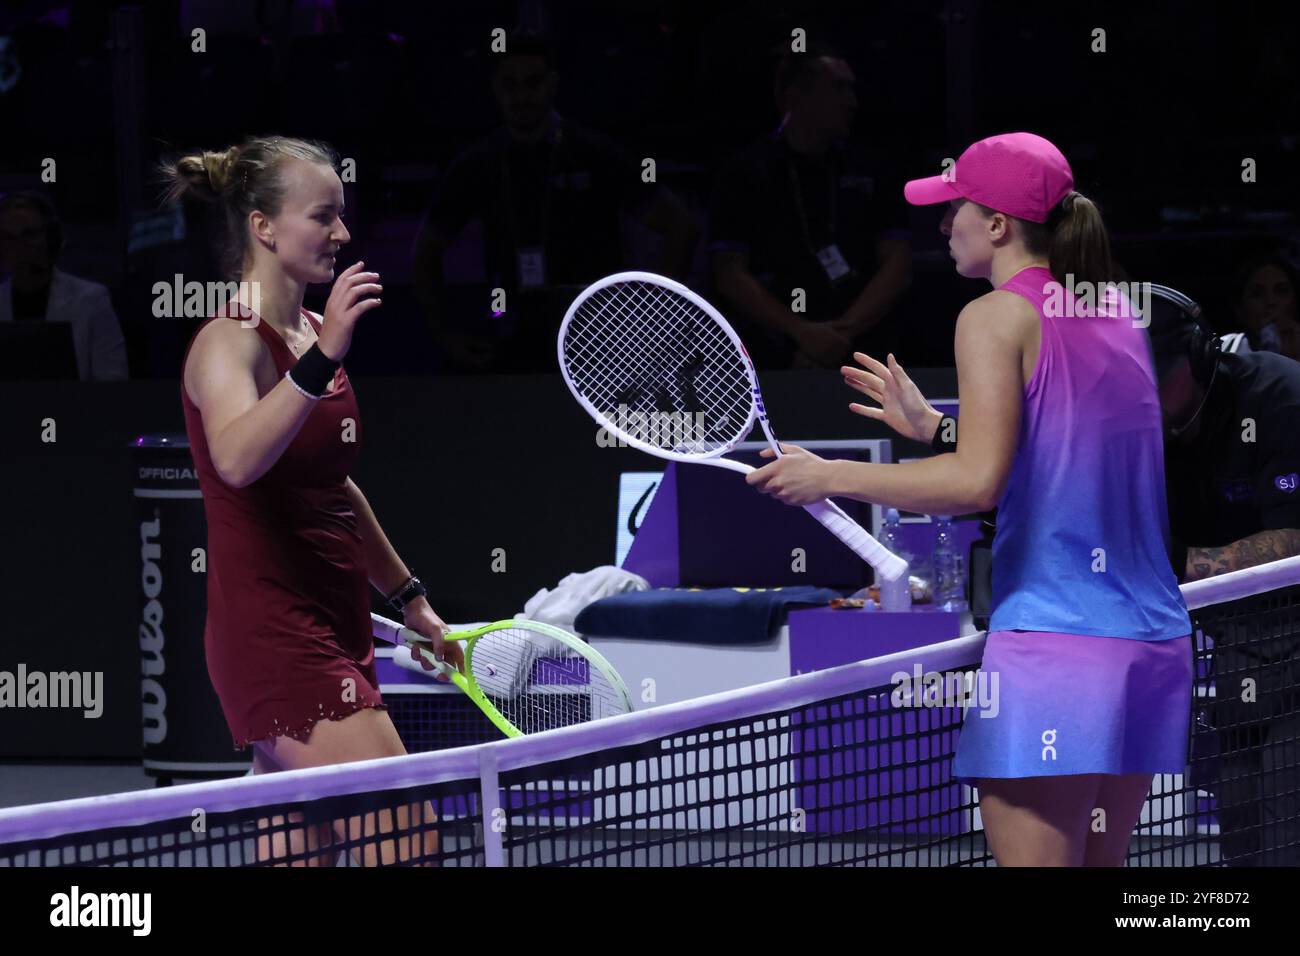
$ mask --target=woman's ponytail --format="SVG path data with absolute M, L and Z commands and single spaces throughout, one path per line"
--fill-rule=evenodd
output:
M 1115 281 L 1109 238 L 1099 209 L 1090 199 L 1076 191 L 1071 191 L 1061 202 L 1048 221 L 1050 236 L 1047 250 L 1050 268 L 1054 278 L 1063 285 L 1067 284 L 1067 275 L 1072 275 L 1075 285 L 1084 282 L 1093 283 L 1096 287 Z

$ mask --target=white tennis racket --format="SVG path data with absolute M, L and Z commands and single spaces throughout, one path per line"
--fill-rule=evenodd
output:
M 722 457 L 750 434 L 756 417 L 772 449 L 779 457 L 781 450 L 768 421 L 753 364 L 739 337 L 719 312 L 697 294 L 671 279 L 645 272 L 625 272 L 605 277 L 586 288 L 568 309 L 558 334 L 557 351 L 561 370 L 572 394 L 596 421 L 627 444 L 664 459 L 708 464 L 747 474 L 755 469 L 748 464 Z M 897 581 L 907 570 L 906 562 L 894 555 L 831 501 L 823 500 L 803 507 L 888 582 Z

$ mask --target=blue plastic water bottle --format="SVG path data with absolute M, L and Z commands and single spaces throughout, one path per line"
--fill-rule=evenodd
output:
M 932 558 L 934 577 L 934 599 L 936 606 L 942 610 L 958 612 L 965 611 L 967 607 L 964 590 L 965 585 L 964 562 L 954 540 L 950 516 L 940 515 L 936 517 L 936 540 Z

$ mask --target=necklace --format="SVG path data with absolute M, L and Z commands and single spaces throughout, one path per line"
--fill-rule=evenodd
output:
M 298 328 L 294 330 L 295 339 L 291 343 L 286 337 L 286 343 L 295 357 L 301 357 L 310 346 L 309 338 L 311 331 L 311 327 L 301 315 Z

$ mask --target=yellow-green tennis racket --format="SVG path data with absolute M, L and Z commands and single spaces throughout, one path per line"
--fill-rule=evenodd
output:
M 632 711 L 631 698 L 621 677 L 600 653 L 577 637 L 553 625 L 522 619 L 501 620 L 468 630 L 446 633 L 444 640 L 464 643 L 465 668 L 463 672 L 436 658 L 429 647 L 430 640 L 396 622 L 372 613 L 374 636 L 388 642 L 416 648 L 439 671 L 467 695 L 504 734 L 511 737 L 532 734 Z

